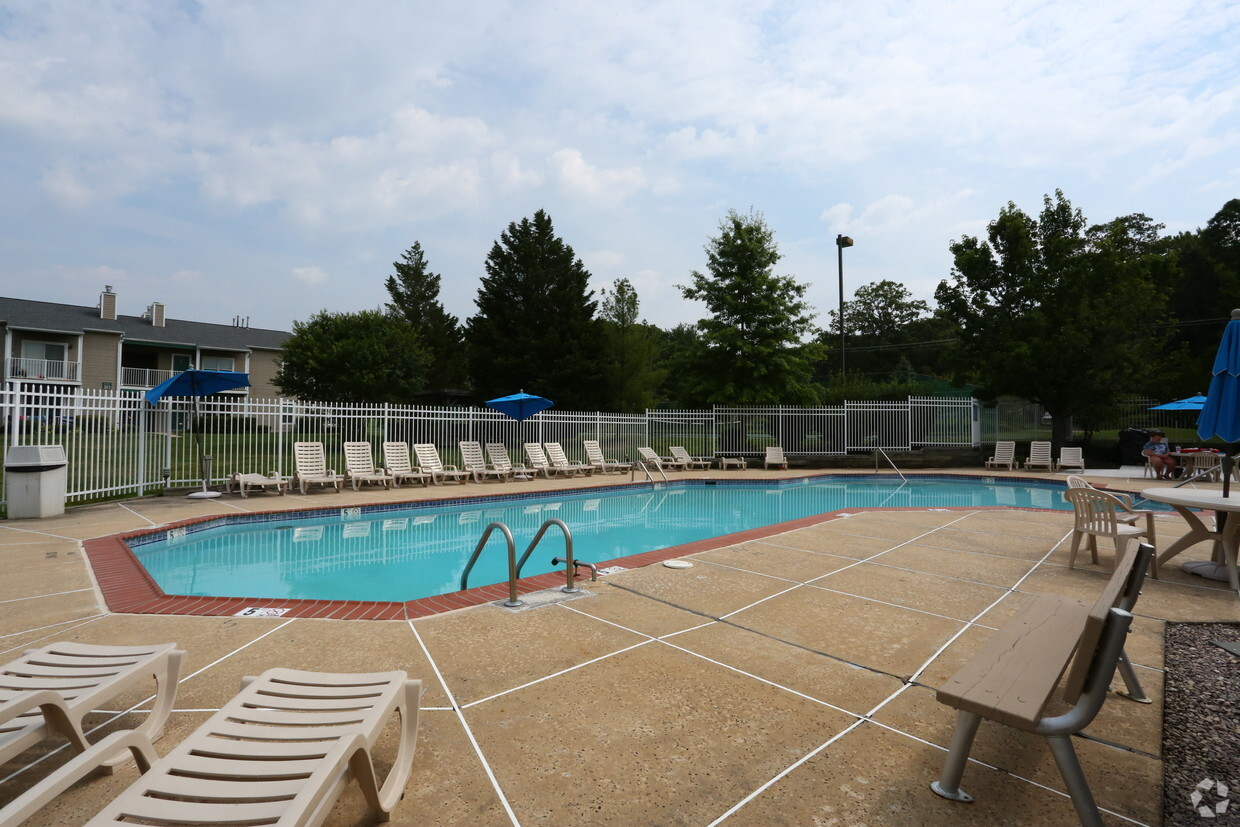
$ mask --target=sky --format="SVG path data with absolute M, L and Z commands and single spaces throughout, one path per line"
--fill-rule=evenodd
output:
M 663 328 L 698 320 L 706 308 L 680 296 L 729 210 L 762 212 L 783 255 L 775 271 L 805 284 L 821 325 L 839 301 L 836 234 L 855 239 L 844 255 L 845 290 L 889 278 L 926 301 L 951 273 L 951 241 L 981 235 L 1009 201 L 1034 215 L 1057 188 L 1094 224 L 1140 211 L 1175 233 L 1200 229 L 1240 187 L 1240 2 L 967 0 L 842 3 L 831 0 L 630 2 L 313 0 L 246 2 L 0 0 L 0 296 L 94 306 L 105 285 L 113 285 L 121 314 L 136 315 L 158 300 L 169 317 L 285 330 L 321 310 L 348 312 L 380 307 L 392 265 L 416 240 L 442 281 L 441 300 L 462 321 L 472 315 L 487 255 L 507 226 L 544 209 L 587 268 L 596 291 L 626 277 L 637 289 L 644 319 Z

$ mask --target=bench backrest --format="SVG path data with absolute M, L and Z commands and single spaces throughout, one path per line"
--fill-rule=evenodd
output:
M 1153 546 L 1143 543 L 1138 545 L 1135 553 L 1124 554 L 1124 560 L 1117 562 L 1114 573 L 1089 611 L 1085 626 L 1079 639 L 1065 685 L 1064 700 L 1075 705 L 1084 689 L 1100 645 L 1105 625 L 1111 608 L 1119 608 L 1129 613 L 1134 606 L 1147 570 L 1154 553 Z

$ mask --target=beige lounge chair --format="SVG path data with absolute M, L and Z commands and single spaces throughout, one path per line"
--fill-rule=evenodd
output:
M 526 467 L 534 474 L 540 474 L 546 478 L 558 476 L 562 473 L 568 473 L 552 466 L 541 444 L 537 443 L 525 443 L 523 447 L 528 462 Z
M 327 467 L 323 442 L 295 442 L 294 453 L 296 472 L 293 480 L 303 495 L 307 493 L 307 486 L 315 484 L 330 486 L 337 491 L 341 489 L 343 477 Z
M 664 465 L 671 465 L 668 460 L 659 456 L 651 447 L 638 447 L 637 450 L 641 461 L 657 470 L 663 471 Z
M 430 474 L 434 484 L 439 485 L 444 480 L 451 480 L 462 484 L 466 483 L 470 475 L 467 471 L 462 471 L 454 465 L 445 466 L 442 462 L 437 449 L 433 444 L 415 444 L 413 448 L 418 460 L 418 466 L 422 471 Z
M 592 475 L 595 466 L 588 464 L 574 463 L 569 461 L 560 443 L 556 442 L 549 442 L 544 444 L 545 451 L 551 466 L 561 472 L 571 475 Z
M 697 468 L 706 469 L 710 468 L 712 464 L 712 459 L 705 457 L 697 457 L 691 456 L 683 446 L 669 446 L 669 450 L 674 460 L 687 470 Z
M 610 473 L 614 471 L 624 472 L 631 469 L 631 463 L 606 458 L 598 440 L 583 440 L 583 444 L 587 457 L 588 463 L 601 473 Z
M 774 465 L 786 470 L 788 467 L 788 462 L 782 448 L 778 446 L 767 446 L 764 461 L 764 469 L 768 469 Z
M 1067 468 L 1073 468 L 1078 469 L 1084 474 L 1085 468 L 1083 457 L 1083 449 L 1079 447 L 1065 447 L 1061 448 L 1060 457 L 1057 463 L 1057 469 L 1061 471 Z
M 269 476 L 253 473 L 246 474 L 240 473 L 233 473 L 226 482 L 226 493 L 233 493 L 236 489 L 242 498 L 247 498 L 250 490 L 267 490 L 273 487 L 279 495 L 285 494 L 289 486 L 289 480 L 280 476 L 276 471 Z
M 1015 441 L 997 441 L 995 447 L 994 455 L 989 458 L 984 464 L 986 469 L 1005 467 L 1010 471 L 1015 470 Z
M 147 646 L 116 646 L 61 642 L 25 652 L 21 657 L 0 667 L 0 763 L 4 763 L 51 736 L 67 737 L 73 750 L 80 753 L 47 778 L 6 805 L 0 813 L 0 824 L 19 824 L 61 791 L 100 767 L 113 767 L 128 759 L 129 747 L 119 741 L 132 737 L 142 758 L 154 757 L 149 744 L 160 737 L 173 707 L 184 653 L 172 643 Z M 85 738 L 82 717 L 130 690 L 141 689 L 153 678 L 157 687 L 151 711 L 137 729 L 120 731 L 92 746 Z
M 360 442 L 345 442 L 343 446 L 346 463 L 346 477 L 351 483 L 356 492 L 361 483 L 379 483 L 385 488 L 391 487 L 393 476 L 375 469 L 370 442 L 358 441 Z
M 1030 453 L 1023 466 L 1027 471 L 1036 468 L 1044 468 L 1049 472 L 1054 472 L 1054 463 L 1052 457 L 1052 443 L 1048 441 L 1032 441 L 1030 445 Z
M 534 475 L 534 471 L 522 465 L 514 466 L 505 446 L 501 443 L 487 443 L 485 447 L 491 466 L 498 470 L 511 472 L 514 479 L 531 479 Z
M 481 444 L 476 441 L 460 441 L 459 446 L 462 458 L 462 469 L 472 474 L 475 482 L 482 482 L 484 478 L 489 477 L 495 478 L 501 481 L 507 481 L 512 477 L 514 472 L 511 468 L 505 469 L 500 469 L 486 462 Z
M 1073 505 L 1075 519 L 1068 567 L 1074 567 L 1081 540 L 1087 537 L 1093 564 L 1099 563 L 1097 541 L 1098 536 L 1110 537 L 1115 543 L 1117 561 L 1122 560 L 1129 540 L 1144 536 L 1151 545 L 1155 545 L 1154 513 L 1150 511 L 1135 511 L 1130 503 L 1113 494 L 1088 487 L 1070 486 L 1063 497 Z M 1150 565 L 1150 573 L 1153 578 L 1158 579 L 1157 558 Z M 1135 520 L 1129 517 L 1144 517 L 1144 527 L 1137 525 Z
M 357 781 L 365 800 L 380 821 L 389 821 L 411 775 L 417 735 L 421 682 L 408 679 L 404 671 L 366 674 L 335 674 L 272 668 L 258 677 L 245 679 L 240 692 L 163 758 L 159 760 L 87 824 L 91 827 L 126 824 L 287 825 L 321 825 L 350 781 Z M 399 715 L 399 747 L 387 776 L 381 786 L 371 753 L 392 716 Z
M 384 442 L 382 447 L 384 459 L 384 471 L 393 478 L 393 487 L 399 487 L 401 480 L 412 480 L 420 483 L 425 487 L 430 483 L 431 475 L 418 468 L 413 467 L 411 462 L 408 444 L 404 442 Z

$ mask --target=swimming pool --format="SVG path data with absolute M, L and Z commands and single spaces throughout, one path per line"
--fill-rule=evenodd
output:
M 228 517 L 129 540 L 133 553 L 166 594 L 205 596 L 380 601 L 405 601 L 457 591 L 466 562 L 487 524 L 500 520 L 512 530 L 520 556 L 545 519 L 558 518 L 572 529 L 576 559 L 601 562 L 833 511 L 887 507 L 949 508 L 998 506 L 1068 510 L 1061 483 L 949 478 L 847 477 L 807 477 L 773 483 L 689 480 L 654 486 L 597 489 L 513 498 L 492 498 Z M 507 581 L 506 547 L 496 532 L 469 577 L 469 587 Z M 564 553 L 563 537 L 554 529 L 548 532 L 521 573 L 525 577 L 555 570 L 550 558 Z

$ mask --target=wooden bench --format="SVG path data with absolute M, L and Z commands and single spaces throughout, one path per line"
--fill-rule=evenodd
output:
M 1006 624 L 937 693 L 937 700 L 958 710 L 956 727 L 940 779 L 930 787 L 938 795 L 959 802 L 973 799 L 959 788 L 975 734 L 983 718 L 1046 737 L 1082 824 L 1099 826 L 1103 823 L 1070 739 L 1093 721 L 1104 701 L 1118 666 L 1131 699 L 1148 703 L 1123 646 L 1140 588 L 1155 550 L 1150 544 L 1141 544 L 1135 553 L 1126 554 L 1093 606 L 1056 595 L 1040 595 Z M 1058 716 L 1046 716 L 1046 707 L 1066 670 L 1067 676 L 1063 697 L 1073 708 Z

